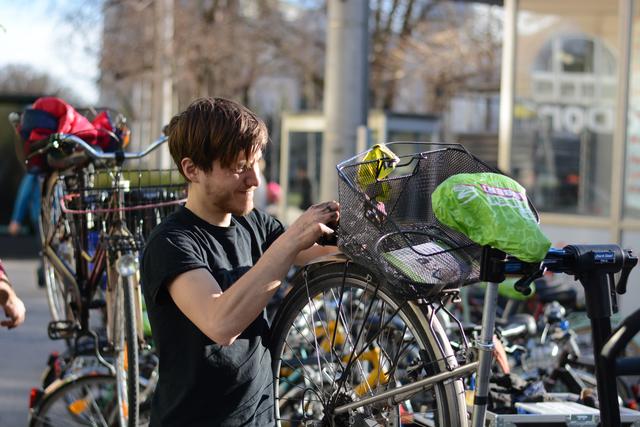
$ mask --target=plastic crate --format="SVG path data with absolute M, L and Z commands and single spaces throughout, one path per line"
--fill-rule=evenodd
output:
M 524 426 L 571 427 L 598 427 L 600 420 L 599 410 L 571 401 L 557 401 L 555 402 L 525 403 L 516 403 L 516 407 L 520 413 L 516 414 L 496 414 L 488 411 L 485 426 L 490 427 L 520 427 Z M 621 426 L 628 427 L 640 427 L 640 412 L 621 407 Z

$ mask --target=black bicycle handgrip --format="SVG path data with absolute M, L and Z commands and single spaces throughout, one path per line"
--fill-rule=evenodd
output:
M 530 277 L 523 277 L 514 284 L 514 288 L 519 292 L 526 296 L 530 295 L 532 291 L 530 287 L 530 283 L 531 284 L 533 280 L 532 281 Z
M 336 246 L 337 244 L 337 232 L 335 231 L 331 233 L 326 233 L 321 236 L 316 242 L 318 245 L 325 246 Z
M 30 149 L 29 157 L 32 157 L 34 155 L 40 154 L 46 150 L 51 141 L 51 137 L 48 137 L 34 142 L 30 144 L 29 151 Z

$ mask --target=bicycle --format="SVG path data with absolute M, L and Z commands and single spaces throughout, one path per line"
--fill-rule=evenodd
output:
M 138 282 L 138 251 L 150 229 L 159 222 L 168 210 L 183 202 L 186 188 L 183 180 L 175 180 L 176 171 L 125 171 L 123 165 L 126 161 L 143 158 L 167 141 L 161 137 L 141 153 L 124 153 L 121 148 L 113 152 L 100 152 L 76 135 L 54 134 L 32 145 L 32 156 L 46 154 L 53 170 L 46 178 L 43 187 L 43 201 L 41 229 L 45 265 L 47 292 L 53 320 L 47 329 L 51 339 L 74 340 L 75 347 L 81 339 L 88 337 L 94 342 L 95 357 L 117 377 L 119 425 L 136 425 L 138 418 L 139 394 L 139 350 L 144 344 L 141 291 Z M 108 349 L 101 348 L 98 336 L 89 323 L 91 309 L 99 309 L 105 312 Z M 113 356 L 113 365 L 106 361 L 101 354 L 105 350 Z
M 468 354 L 455 354 L 436 315 L 439 311 L 446 311 L 445 302 L 458 297 L 459 282 L 477 282 L 480 265 L 472 265 L 465 278 L 453 277 L 430 278 L 432 286 L 427 286 L 394 266 L 398 259 L 378 257 L 375 252 L 384 246 L 387 253 L 408 246 L 395 224 L 400 223 L 407 227 L 407 233 L 416 245 L 431 241 L 429 235 L 418 219 L 426 209 L 426 200 L 410 200 L 414 194 L 429 194 L 439 182 L 409 181 L 401 176 L 420 176 L 424 171 L 450 155 L 481 171 L 496 171 L 473 158 L 458 146 L 445 145 L 430 158 L 422 158 L 414 152 L 395 158 L 368 160 L 368 151 L 339 165 L 341 216 L 338 232 L 339 245 L 345 253 L 306 266 L 293 281 L 292 289 L 283 302 L 273 322 L 272 349 L 276 387 L 276 416 L 282 424 L 334 422 L 338 425 L 358 421 L 397 425 L 412 412 L 425 414 L 435 426 L 466 425 L 467 419 L 463 379 L 478 368 L 479 362 L 475 361 L 460 366 Z M 393 162 L 397 176 L 379 178 L 389 162 Z M 293 401 L 284 400 L 285 389 L 295 388 L 299 391 Z M 472 257 L 479 253 L 479 247 L 469 245 L 465 256 Z M 377 354 L 377 362 L 365 361 L 361 357 L 371 352 Z M 409 151 L 416 145 L 407 144 L 397 148 Z M 346 339 L 335 341 L 341 328 Z M 319 330 L 332 339 L 322 339 Z M 359 176 L 361 171 L 365 172 L 364 180 Z
M 91 353 L 92 349 L 86 349 L 86 354 L 78 355 L 67 361 L 57 362 L 58 365 L 62 364 L 63 373 L 55 376 L 54 380 L 47 383 L 43 391 L 33 392 L 30 405 L 29 427 L 44 427 L 85 425 L 100 426 L 119 426 L 117 390 L 117 378 L 96 359 Z M 141 405 L 139 421 L 138 425 L 148 425 L 150 413 L 150 404 L 151 396 L 157 380 L 157 357 L 151 353 L 145 353 L 145 360 L 142 364 L 144 372 L 141 377 Z M 45 374 L 50 373 L 45 369 Z
M 476 373 L 471 424 L 475 427 L 484 425 L 488 397 L 498 286 L 507 273 L 523 277 L 515 285 L 520 292 L 528 293 L 530 284 L 546 270 L 580 275 L 575 259 L 583 260 L 586 251 L 596 260 L 609 260 L 613 246 L 606 246 L 607 252 L 575 246 L 550 250 L 542 261 L 525 262 L 487 245 L 482 246 L 460 231 L 444 225 L 435 217 L 430 196 L 443 181 L 459 173 L 500 173 L 473 156 L 457 144 L 425 144 L 429 150 L 416 150 L 417 144 L 392 143 L 387 146 L 405 154 L 398 156 L 377 146 L 338 165 L 341 217 L 337 232 L 342 254 L 314 261 L 299 273 L 274 319 L 271 344 L 275 387 L 276 417 L 281 425 L 398 425 L 411 414 L 429 425 L 466 426 L 469 422 L 462 378 Z M 461 323 L 447 310 L 446 303 L 459 298 L 459 287 L 480 281 L 487 281 L 480 338 L 471 348 Z M 628 252 L 617 248 L 615 263 L 591 264 L 592 272 L 604 267 L 609 272 L 623 271 L 622 282 L 638 260 Z M 449 316 L 459 328 L 463 343 L 462 350 L 455 354 L 437 318 L 440 313 Z M 529 214 L 537 221 L 537 215 L 530 201 L 525 199 Z M 602 373 L 597 371 L 599 393 L 603 386 Z M 370 361 L 372 352 L 378 357 L 375 363 Z

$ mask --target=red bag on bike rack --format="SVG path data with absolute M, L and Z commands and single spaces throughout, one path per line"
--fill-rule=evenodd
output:
M 18 130 L 24 142 L 23 149 L 26 159 L 26 166 L 29 172 L 44 172 L 49 168 L 44 153 L 29 157 L 33 150 L 34 143 L 48 137 L 53 133 L 61 133 L 74 134 L 93 145 L 97 144 L 97 129 L 87 118 L 80 114 L 70 105 L 61 99 L 53 97 L 44 97 L 36 100 L 33 105 L 23 112 Z

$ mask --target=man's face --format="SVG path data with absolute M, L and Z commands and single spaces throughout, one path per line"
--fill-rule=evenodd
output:
M 236 160 L 227 168 L 221 167 L 219 161 L 214 161 L 213 167 L 210 173 L 204 175 L 203 183 L 203 195 L 207 204 L 212 208 L 223 213 L 230 213 L 236 215 L 245 215 L 254 208 L 253 199 L 254 190 L 260 185 L 259 161 L 262 155 L 260 150 L 248 159 L 245 158 L 245 154 L 241 153 Z

